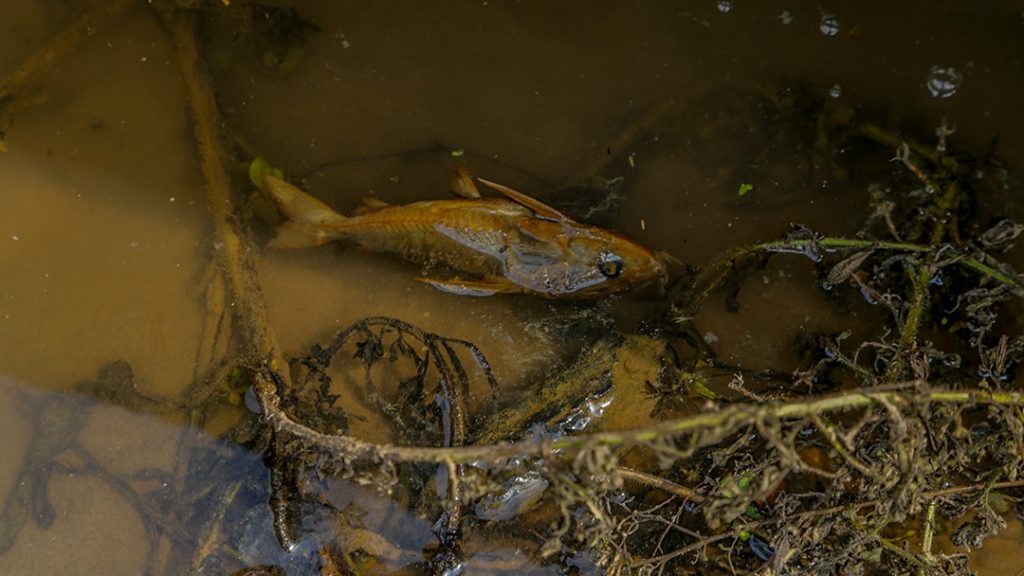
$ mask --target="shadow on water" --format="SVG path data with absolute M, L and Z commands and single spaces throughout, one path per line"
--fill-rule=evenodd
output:
M 464 3 L 444 6 L 382 3 L 111 2 L 22 3 L 4 8 L 0 34 L 0 424 L 0 573 L 163 574 L 576 573 L 813 571 L 1001 574 L 1019 572 L 1024 460 L 1018 363 L 1023 359 L 1019 237 L 1024 141 L 1022 12 L 1011 4 L 861 2 L 855 7 L 817 3 Z M 517 187 L 579 220 L 622 232 L 672 260 L 669 288 L 580 303 L 516 295 L 467 299 L 414 280 L 435 271 L 343 243 L 289 252 L 266 247 L 280 216 L 248 179 L 249 161 L 266 156 L 289 180 L 344 214 L 355 214 L 363 196 L 394 204 L 445 198 L 456 160 L 480 176 Z

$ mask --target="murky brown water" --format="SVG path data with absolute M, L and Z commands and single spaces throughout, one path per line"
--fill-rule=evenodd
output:
M 808 153 L 766 133 L 754 102 L 792 80 L 861 105 L 936 126 L 943 117 L 956 127 L 955 146 L 979 154 L 994 142 L 1011 175 L 1024 172 L 1024 15 L 1018 2 L 849 3 L 708 1 L 694 2 L 294 3 L 299 12 L 319 26 L 285 68 L 269 67 L 252 43 L 223 36 L 206 46 L 225 117 L 249 147 L 305 180 L 311 192 L 345 211 L 367 193 L 394 202 L 444 197 L 453 149 L 464 149 L 473 172 L 538 193 L 598 176 L 625 176 L 618 211 L 598 215 L 639 240 L 691 264 L 705 264 L 727 248 L 778 237 L 794 222 L 838 236 L 855 230 L 868 210 L 861 184 L 815 172 Z M 0 168 L 0 495 L 14 491 L 45 391 L 68 391 L 117 358 L 130 363 L 144 392 L 167 396 L 183 393 L 194 377 L 203 317 L 203 275 L 209 252 L 209 224 L 182 81 L 167 33 L 141 5 L 99 29 L 71 57 L 56 62 L 39 85 L 39 102 L 14 114 Z M 351 321 L 382 314 L 479 345 L 509 388 L 542 376 L 569 350 L 557 327 L 576 307 L 524 297 L 457 298 L 414 281 L 417 267 L 343 246 L 292 252 L 261 251 L 256 259 L 273 327 L 286 354 L 298 355 Z M 57 470 L 48 487 L 56 518 L 45 530 L 29 518 L 0 562 L 1 574 L 137 574 L 147 566 L 145 530 L 130 502 L 97 475 Z M 789 369 L 792 359 L 776 343 L 803 330 L 843 327 L 844 321 L 822 299 L 802 258 L 773 262 L 748 298 L 776 303 L 728 314 L 722 306 L 708 306 L 699 328 L 716 336 L 719 355 L 746 366 Z M 180 433 L 176 422 L 101 405 L 91 410 L 76 443 L 110 471 L 131 478 L 142 491 L 156 469 L 173 469 Z M 0 76 L 7 76 L 82 8 L 75 2 L 6 2 L 0 20 Z M 1024 568 L 1019 520 L 1010 519 L 1011 528 L 975 556 L 981 574 L 1011 574 Z M 949 98 L 936 97 L 927 87 L 932 67 L 953 68 L 963 77 Z M 652 299 L 637 295 L 603 311 L 629 327 L 628 311 L 646 309 Z M 396 513 L 369 493 L 345 494 L 384 516 Z M 470 541 L 483 558 L 517 558 L 514 541 L 496 551 Z M 414 551 L 428 535 L 418 519 L 404 536 Z M 83 468 L 80 456 L 63 455 L 68 470 Z M 749 181 L 755 192 L 740 198 L 736 189 Z M 210 29 L 230 33 L 230 19 Z M 644 137 L 623 140 L 637 126 Z M 839 31 L 826 34 L 832 14 Z

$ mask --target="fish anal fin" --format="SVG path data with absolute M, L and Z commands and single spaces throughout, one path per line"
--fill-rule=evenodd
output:
M 417 280 L 430 285 L 439 290 L 452 294 L 463 296 L 485 297 L 501 293 L 518 293 L 524 291 L 521 287 L 504 278 L 496 276 L 487 276 L 481 279 L 465 280 L 456 277 L 448 280 L 441 280 L 430 278 L 417 278 Z
M 524 193 L 504 185 L 500 184 L 478 177 L 477 180 L 491 188 L 505 195 L 516 202 L 534 211 L 538 217 L 559 221 L 572 221 L 572 219 L 566 216 L 554 208 Z
M 449 183 L 449 189 L 454 193 L 459 196 L 467 198 L 480 198 L 481 194 L 469 174 L 465 166 L 462 162 L 457 162 L 453 173 Z
M 274 247 L 293 248 L 321 245 L 334 239 L 340 235 L 339 231 L 345 224 L 348 219 L 333 210 L 322 202 L 293 185 L 266 173 L 263 177 L 264 189 L 272 195 L 287 220 L 277 228 L 277 235 L 270 244 Z

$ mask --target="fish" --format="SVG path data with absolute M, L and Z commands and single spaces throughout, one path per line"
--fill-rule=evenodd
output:
M 454 275 L 448 278 L 422 277 L 416 279 L 448 293 L 466 296 L 489 296 L 497 294 L 528 294 L 551 299 L 593 299 L 636 290 L 658 282 L 663 290 L 668 277 L 664 261 L 652 250 L 620 234 L 574 220 L 533 197 L 506 186 L 480 178 L 476 180 L 502 196 L 484 198 L 464 167 L 458 166 L 450 188 L 462 198 L 420 201 L 402 205 L 388 204 L 377 199 L 365 200 L 361 212 L 346 217 L 311 195 L 273 174 L 262 175 L 263 188 L 273 197 L 286 220 L 277 229 L 271 248 L 298 248 L 316 246 L 339 240 L 353 242 L 368 250 L 396 254 L 409 261 L 450 270 Z

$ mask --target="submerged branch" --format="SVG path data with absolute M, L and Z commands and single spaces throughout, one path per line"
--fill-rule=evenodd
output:
M 223 122 L 215 98 L 211 79 L 202 64 L 196 38 L 195 15 L 183 10 L 172 13 L 162 12 L 161 16 L 169 22 L 180 67 L 185 81 L 201 163 L 210 212 L 213 220 L 215 257 L 227 284 L 227 290 L 235 318 L 242 327 L 247 355 L 265 359 L 284 379 L 288 377 L 284 360 L 267 318 L 266 308 L 252 259 L 253 251 L 234 206 L 229 167 L 222 130 Z
M 541 441 L 530 439 L 516 442 L 443 448 L 399 446 L 388 444 L 375 444 L 350 437 L 320 433 L 292 419 L 280 408 L 273 373 L 265 369 L 258 372 L 254 387 L 265 417 L 277 432 L 300 439 L 309 446 L 317 448 L 342 461 L 462 463 L 478 460 L 495 461 L 516 457 L 535 455 L 545 456 L 557 450 L 572 452 L 595 446 L 616 446 L 641 444 L 681 434 L 712 430 L 735 429 L 771 418 L 784 419 L 851 410 L 880 404 L 887 404 L 899 407 L 921 402 L 932 402 L 969 405 L 974 404 L 1024 406 L 1024 393 L 998 392 L 980 389 L 951 390 L 929 389 L 926 382 L 912 381 L 899 388 L 893 386 L 861 390 L 799 402 L 752 404 L 738 404 L 718 410 L 629 430 L 602 432 Z
M 19 105 L 10 103 L 17 99 L 19 91 L 49 69 L 53 64 L 69 55 L 85 40 L 94 35 L 98 27 L 114 17 L 131 4 L 131 0 L 111 0 L 101 3 L 82 14 L 64 30 L 51 39 L 40 49 L 30 57 L 0 84 L 0 105 L 6 104 L 4 111 L 10 113 Z

